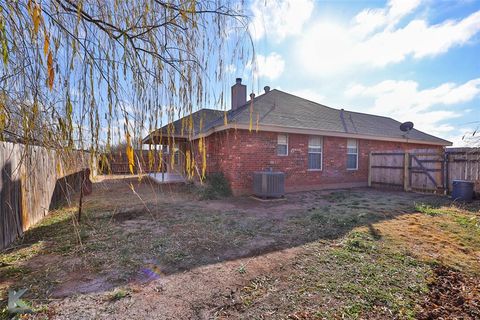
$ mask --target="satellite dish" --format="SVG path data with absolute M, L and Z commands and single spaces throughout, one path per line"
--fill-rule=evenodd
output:
M 408 132 L 407 133 L 411 130 L 412 130 L 414 126 L 413 122 L 408 121 L 403 123 L 400 126 L 400 130 L 404 132 Z

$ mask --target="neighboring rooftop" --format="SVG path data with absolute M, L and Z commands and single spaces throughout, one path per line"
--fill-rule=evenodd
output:
M 265 126 L 315 130 L 334 133 L 397 139 L 406 139 L 445 145 L 452 145 L 449 141 L 433 136 L 415 129 L 411 130 L 408 134 L 400 130 L 400 122 L 390 118 L 386 117 L 331 108 L 315 102 L 275 89 L 267 92 L 253 99 L 253 111 L 251 115 L 251 107 L 252 101 L 247 101 L 244 105 L 231 110 L 226 113 L 227 123 L 236 126 L 249 125 L 251 117 L 255 128 L 258 117 L 258 125 L 260 129 Z M 224 125 L 225 112 L 211 109 L 203 109 L 192 114 L 194 121 L 194 134 L 206 133 L 211 129 L 220 127 Z M 181 119 L 174 122 L 175 134 L 180 135 Z M 203 127 L 201 131 L 198 124 L 203 116 Z M 167 126 L 158 129 L 165 132 Z

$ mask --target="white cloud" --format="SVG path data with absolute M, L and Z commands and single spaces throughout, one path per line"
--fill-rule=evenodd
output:
M 283 72 L 285 66 L 285 62 L 283 58 L 278 54 L 273 52 L 266 56 L 259 54 L 256 57 L 256 62 L 253 67 L 254 75 L 257 77 L 264 77 L 268 78 L 272 80 L 278 78 Z M 252 68 L 250 64 L 246 66 L 246 70 Z
M 447 107 L 470 101 L 479 96 L 480 96 L 480 77 L 469 81 L 463 84 L 447 83 L 431 88 L 420 90 L 418 88 L 418 83 L 414 81 L 403 81 L 387 80 L 372 86 L 366 86 L 359 84 L 352 85 L 346 92 L 346 96 L 350 98 L 367 98 L 372 99 L 372 106 L 367 112 L 388 116 L 400 121 L 413 121 L 418 129 L 422 130 L 435 135 L 447 136 L 457 129 L 449 124 L 443 123 L 454 118 L 462 116 L 462 114 Z
M 297 58 L 303 65 L 306 71 L 320 76 L 348 70 L 353 67 L 383 67 L 389 64 L 398 63 L 410 57 L 417 59 L 441 54 L 456 46 L 464 45 L 475 35 L 480 32 L 480 10 L 461 20 L 449 20 L 436 24 L 430 25 L 427 21 L 419 19 L 412 20 L 402 27 L 397 27 L 398 22 L 416 9 L 419 3 L 418 1 L 390 1 L 387 8 L 362 11 L 355 17 L 353 25 L 344 25 L 323 20 L 309 27 L 303 34 L 295 48 L 297 52 Z
M 477 137 L 478 136 L 472 136 L 473 133 L 475 129 L 469 128 L 471 129 L 463 129 L 459 131 L 459 134 L 451 136 L 449 140 L 453 142 L 453 146 L 456 147 L 478 147 L 480 146 L 480 142 Z
M 367 35 L 371 32 L 381 27 L 393 28 L 402 18 L 411 13 L 418 7 L 421 1 L 419 0 L 390 0 L 388 3 L 386 8 L 368 9 L 363 10 L 353 18 L 354 24 L 351 31 L 361 36 Z
M 358 96 L 371 97 L 375 98 L 374 109 L 380 112 L 398 112 L 407 106 L 412 111 L 423 111 L 435 105 L 452 105 L 466 102 L 471 100 L 480 94 L 480 78 L 477 78 L 460 85 L 453 83 L 445 83 L 433 88 L 418 90 L 418 83 L 412 80 L 404 81 L 386 80 L 372 86 L 366 86 L 359 84 L 352 85 L 345 93 L 349 96 Z
M 253 18 L 249 26 L 249 29 L 254 40 L 258 40 L 264 37 L 267 37 L 276 42 L 280 42 L 288 36 L 298 34 L 301 32 L 304 24 L 310 17 L 314 7 L 312 0 L 254 0 L 251 7 Z

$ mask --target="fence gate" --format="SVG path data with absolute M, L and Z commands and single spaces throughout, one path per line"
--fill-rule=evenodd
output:
M 445 189 L 445 161 L 443 153 L 433 152 L 371 152 L 369 159 L 369 171 L 368 182 L 369 186 L 374 186 L 378 185 L 397 188 L 401 188 L 406 191 L 415 191 L 438 192 L 443 193 Z
M 443 193 L 445 189 L 445 172 L 444 167 L 445 163 L 443 154 L 433 153 L 405 153 L 408 157 L 408 180 L 406 184 L 406 190 L 421 191 L 426 191 Z

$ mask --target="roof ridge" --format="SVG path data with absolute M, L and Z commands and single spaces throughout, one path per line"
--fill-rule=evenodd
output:
M 333 108 L 315 101 L 298 96 L 294 94 L 277 89 L 272 89 L 248 100 L 243 104 L 235 109 L 223 110 L 215 108 L 202 108 L 173 122 L 178 127 L 181 120 L 192 115 L 196 122 L 203 117 L 204 121 L 201 129 L 195 125 L 196 130 L 204 133 L 212 128 L 221 127 L 226 119 L 228 124 L 236 123 L 243 124 L 248 123 L 250 107 L 253 103 L 255 112 L 261 115 L 260 124 L 266 124 L 292 126 L 300 128 L 309 128 L 327 131 L 370 135 L 391 138 L 403 138 L 447 144 L 452 144 L 447 140 L 416 129 L 412 130 L 410 135 L 404 136 L 399 129 L 400 122 L 392 117 L 356 111 L 346 110 L 342 108 Z M 272 113 L 272 107 L 278 104 L 277 112 Z M 167 124 L 158 130 L 161 130 L 169 124 Z
M 273 89 L 270 91 L 277 91 L 294 97 L 308 101 L 326 108 L 332 109 L 337 111 L 341 111 L 359 114 L 384 118 L 390 119 L 399 122 L 399 121 L 387 116 L 378 115 L 369 113 L 354 111 L 343 108 L 336 108 L 328 106 L 312 100 L 310 99 L 304 98 L 294 94 L 284 91 L 277 89 Z
M 304 100 L 308 101 L 326 108 L 332 109 L 337 111 L 341 111 L 342 109 L 345 113 L 346 112 L 361 114 L 365 115 L 378 117 L 390 119 L 398 122 L 400 122 L 390 117 L 374 114 L 364 112 L 354 111 L 343 108 L 336 108 L 328 106 L 310 99 L 304 98 L 294 94 L 284 91 L 277 89 L 273 89 L 270 91 L 276 91 L 295 97 Z
M 198 110 L 185 115 L 181 117 L 166 124 L 167 126 L 170 123 L 174 123 L 190 116 L 192 116 L 201 112 L 202 111 L 209 111 L 222 112 L 226 112 L 223 110 L 207 108 L 202 108 Z
M 355 111 L 343 110 L 350 113 L 360 114 L 372 117 L 378 117 L 391 120 L 400 124 L 403 123 L 391 117 L 373 114 L 360 112 Z M 425 132 L 421 130 L 414 128 L 412 129 L 414 130 L 434 138 L 439 139 L 446 141 L 448 141 L 448 140 L 441 138 Z
M 246 103 L 234 109 L 227 110 L 227 115 L 228 122 L 233 121 L 238 116 L 246 109 L 249 107 L 252 102 L 252 99 L 248 100 Z M 263 98 L 275 89 L 274 89 L 267 92 L 263 93 L 253 98 L 253 103 Z M 209 123 L 213 123 L 212 124 L 221 119 L 217 119 Z M 229 115 L 231 119 L 228 119 Z
M 342 110 L 340 109 L 335 108 L 325 105 L 324 105 L 318 102 L 314 101 L 310 99 L 304 98 L 299 96 L 282 90 L 277 89 L 273 89 L 268 92 L 277 91 L 281 93 L 289 95 L 294 97 L 297 98 L 307 101 L 320 106 L 338 111 Z

